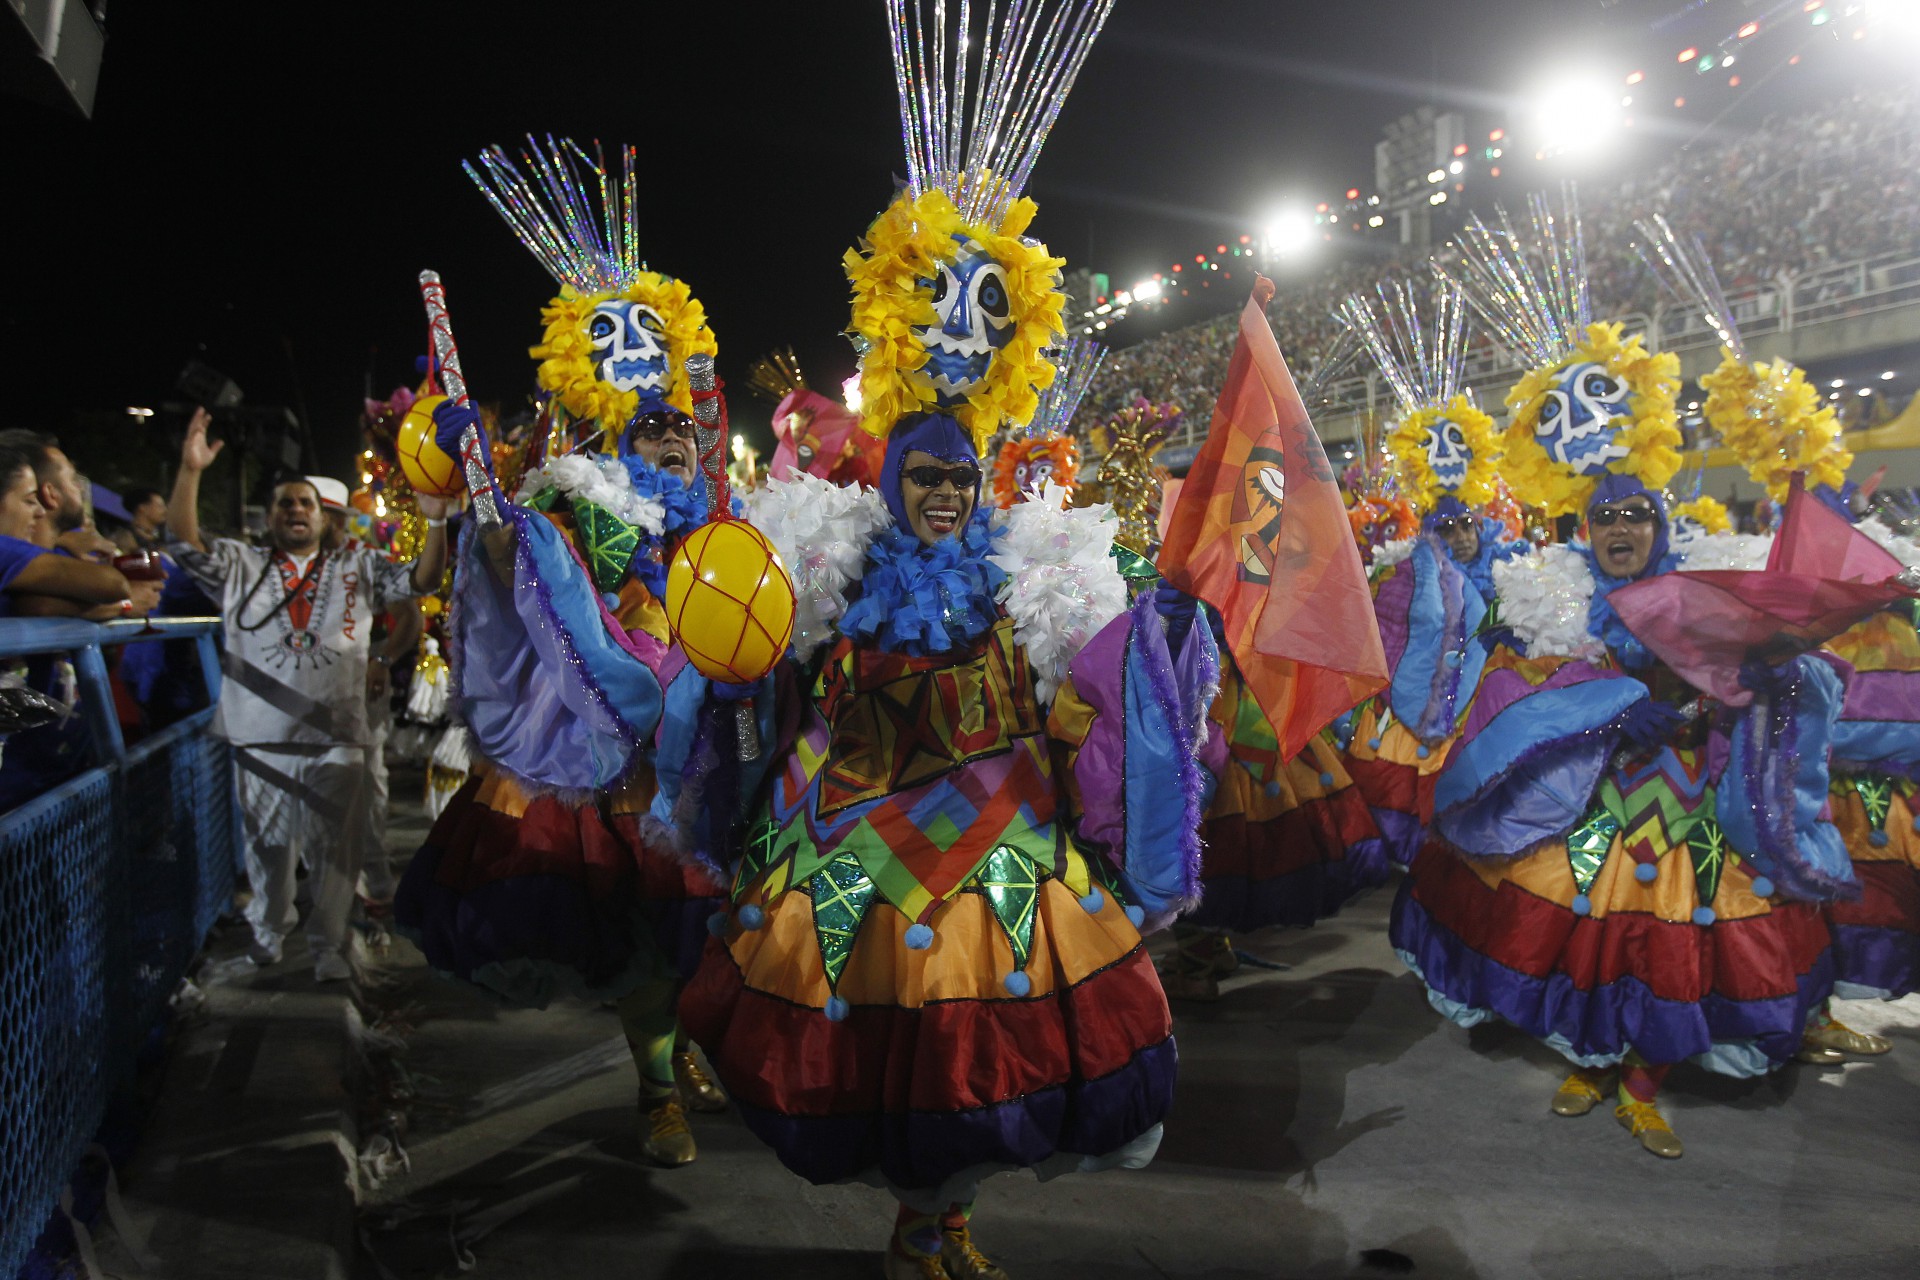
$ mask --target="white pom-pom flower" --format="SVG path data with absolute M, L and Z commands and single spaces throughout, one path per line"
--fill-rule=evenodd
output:
M 1588 609 L 1595 585 L 1584 558 L 1571 547 L 1552 544 L 1492 565 L 1500 621 L 1525 645 L 1529 656 L 1561 656 L 1595 658 L 1603 654 L 1603 646 L 1587 631 Z
M 991 560 L 1008 575 L 997 597 L 1015 623 L 1015 638 L 1032 662 L 1040 700 L 1050 703 L 1066 677 L 1070 661 L 1098 631 L 1127 610 L 1127 587 L 1110 552 L 1119 523 L 1108 504 L 1062 509 L 1068 491 L 1050 483 L 1042 491 L 994 517 L 999 536 Z
M 837 623 L 846 610 L 848 588 L 862 576 L 866 551 L 876 533 L 891 525 L 891 516 L 878 490 L 856 485 L 839 485 L 797 470 L 789 480 L 770 480 L 766 487 L 743 495 L 747 519 L 771 541 L 787 566 L 797 598 L 792 647 L 797 660 L 805 663 L 820 646 L 835 635 Z

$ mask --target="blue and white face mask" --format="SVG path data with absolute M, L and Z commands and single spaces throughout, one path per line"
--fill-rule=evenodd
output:
M 936 323 L 914 328 L 929 356 L 925 367 L 941 407 L 961 405 L 987 375 L 994 353 L 1009 341 L 1014 329 L 1005 270 L 976 240 L 963 241 L 959 257 L 951 264 L 940 264 L 938 275 L 920 283 L 932 286 Z
M 1615 442 L 1617 420 L 1625 417 L 1630 390 L 1625 382 L 1608 372 L 1605 367 L 1592 361 L 1573 364 L 1546 395 L 1534 433 L 1537 442 L 1556 461 L 1582 475 L 1595 475 L 1607 471 L 1611 462 L 1628 457 L 1629 451 Z
M 587 334 L 594 352 L 596 378 L 620 391 L 636 391 L 644 398 L 664 395 L 670 374 L 669 355 L 664 323 L 653 307 L 623 299 L 609 299 L 598 304 L 587 323 Z
M 1457 490 L 1464 481 L 1473 456 L 1462 428 L 1450 419 L 1441 418 L 1431 423 L 1425 442 L 1426 458 L 1440 488 L 1448 491 Z

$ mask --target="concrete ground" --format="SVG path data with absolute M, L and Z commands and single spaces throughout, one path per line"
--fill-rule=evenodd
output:
M 1797 1066 L 1761 1082 L 1730 1082 L 1684 1066 L 1672 1074 L 1664 1099 L 1688 1155 L 1670 1163 L 1645 1155 L 1604 1110 L 1569 1121 L 1546 1109 L 1562 1070 L 1558 1057 L 1502 1027 L 1463 1032 L 1437 1017 L 1385 944 L 1386 890 L 1316 930 L 1243 939 L 1249 952 L 1284 969 L 1241 968 L 1216 1004 L 1178 1007 L 1180 1091 L 1159 1158 L 1148 1170 L 1036 1182 L 1016 1175 L 990 1180 L 980 1198 L 975 1239 L 1018 1280 L 1091 1277 L 1220 1280 L 1409 1274 L 1422 1277 L 1907 1276 L 1920 1269 L 1920 1000 L 1842 1007 L 1842 1019 L 1895 1040 L 1892 1056 L 1824 1070 Z M 885 1194 L 861 1187 L 812 1187 L 787 1174 L 731 1114 L 694 1117 L 702 1158 L 683 1170 L 652 1169 L 639 1155 L 633 1072 L 611 1011 L 577 1005 L 516 1012 L 430 972 L 409 945 L 394 940 L 359 998 L 375 1051 L 355 1082 L 361 1103 L 346 1142 L 366 1154 L 381 1132 L 397 1132 L 409 1166 L 382 1178 L 380 1160 L 360 1160 L 355 1280 L 420 1280 L 469 1274 L 520 1278 L 875 1277 L 892 1207 Z M 167 1275 L 226 1276 L 168 1248 L 191 1234 L 181 1224 L 186 1176 L 177 1152 L 128 1170 L 128 1193 Z M 338 1205 L 339 1168 L 316 1170 L 290 1162 L 275 1191 L 289 1205 Z M 251 1177 L 265 1154 L 236 1135 L 219 1149 Z M 257 1209 L 201 1202 L 203 1217 L 252 1219 Z M 286 1127 L 328 1111 L 285 1101 Z M 217 1058 L 165 1098 L 222 1073 Z M 420 825 L 397 821 L 395 846 L 411 847 Z M 256 1056 L 248 1070 L 261 1089 L 272 1065 Z M 272 1215 L 243 1224 L 271 1234 Z

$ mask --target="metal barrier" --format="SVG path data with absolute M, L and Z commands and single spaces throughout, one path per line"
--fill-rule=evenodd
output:
M 0 1084 L 6 1104 L 0 1123 L 0 1275 L 13 1276 L 26 1259 L 106 1114 L 110 1099 L 131 1081 L 137 1050 L 165 1013 L 168 999 L 232 893 L 239 825 L 229 748 L 208 734 L 220 682 L 216 618 L 97 623 L 0 618 L 0 660 L 56 654 L 72 661 L 94 751 L 92 767 L 0 816 Z M 193 643 L 207 707 L 130 746 L 123 739 L 108 678 L 105 650 L 137 639 Z

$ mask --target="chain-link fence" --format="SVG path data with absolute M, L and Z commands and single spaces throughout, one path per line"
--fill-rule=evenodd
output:
M 106 653 L 135 638 L 196 647 L 209 707 L 219 685 L 213 620 L 170 620 L 155 634 L 134 623 L 101 624 L 0 618 L 0 659 L 53 657 L 73 666 L 78 705 L 92 739 L 92 766 L 0 816 L 0 1087 L 7 1102 L 0 1116 L 0 1275 L 16 1274 L 99 1127 L 111 1096 L 130 1081 L 139 1045 L 164 1017 L 167 1001 L 233 891 L 237 827 L 229 748 L 208 734 L 212 710 L 202 711 L 128 747 L 117 718 Z

